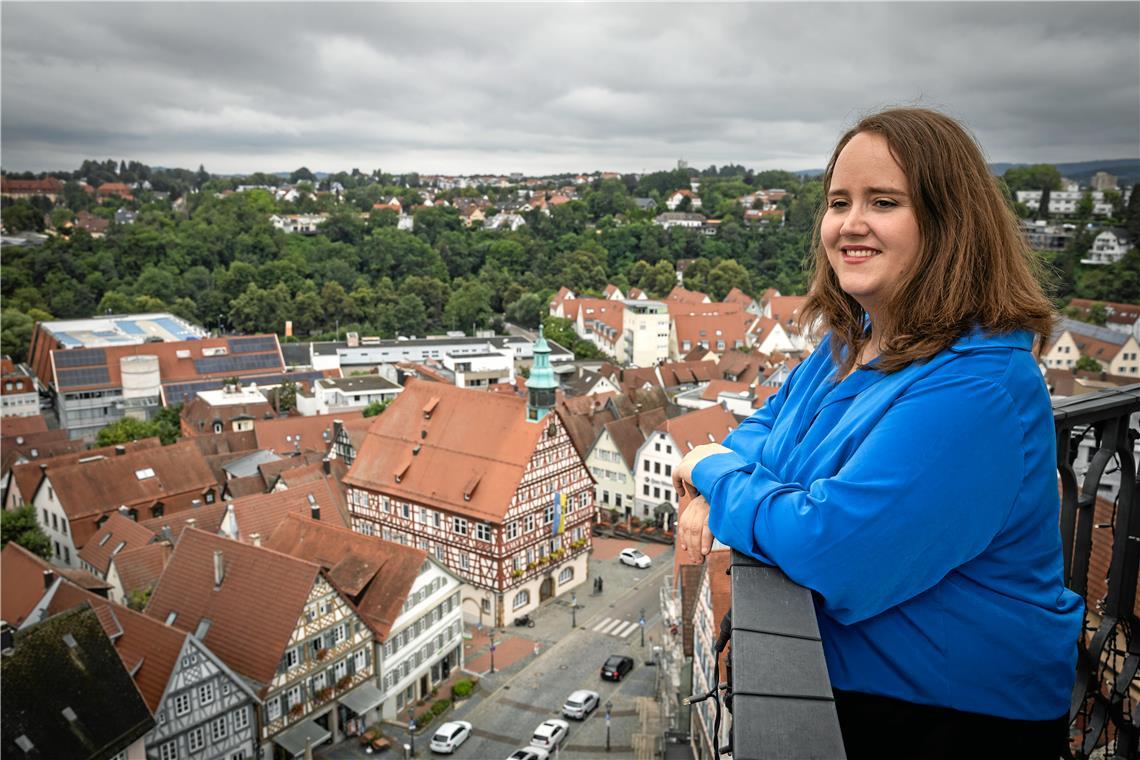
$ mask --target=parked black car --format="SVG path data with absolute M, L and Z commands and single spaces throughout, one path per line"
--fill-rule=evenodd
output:
M 601 669 L 601 677 L 605 680 L 619 681 L 634 667 L 634 662 L 631 657 L 620 655 L 611 655 L 605 662 Z

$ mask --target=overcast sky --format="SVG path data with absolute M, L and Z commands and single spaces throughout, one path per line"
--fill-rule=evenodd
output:
M 964 120 L 975 131 L 992 162 L 1049 162 L 1140 157 L 1140 3 L 541 4 L 215 3 L 1 3 L 0 162 L 7 171 L 76 169 L 83 158 L 111 158 L 229 173 L 296 169 L 447 173 L 593 171 L 650 171 L 673 167 L 679 158 L 700 169 L 712 163 L 795 170 L 822 167 L 838 135 L 862 113 L 891 104 L 917 104 L 938 107 Z

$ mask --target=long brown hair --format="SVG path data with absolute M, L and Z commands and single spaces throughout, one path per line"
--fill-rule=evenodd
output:
M 961 124 L 940 112 L 916 108 L 895 108 L 865 117 L 841 138 L 832 155 L 823 178 L 825 199 L 840 152 L 857 133 L 870 132 L 883 136 L 907 179 L 922 241 L 918 259 L 890 294 L 885 313 L 874 326 L 882 349 L 876 369 L 888 374 L 943 350 L 975 325 L 997 334 L 1024 328 L 1046 341 L 1057 316 L 1042 287 L 1044 269 L 1021 234 L 1017 218 L 1005 200 L 975 140 Z M 842 376 L 852 369 L 867 338 L 865 331 L 865 312 L 855 299 L 842 290 L 822 244 L 820 230 L 827 203 L 817 212 L 812 243 L 810 292 L 800 319 L 805 327 L 818 321 L 832 332 L 832 353 Z

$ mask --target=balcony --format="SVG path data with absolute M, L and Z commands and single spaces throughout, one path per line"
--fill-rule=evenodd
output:
M 1084 634 L 1079 643 L 1077 675 L 1069 713 L 1074 757 L 1136 758 L 1140 752 L 1140 623 L 1135 610 L 1140 559 L 1140 505 L 1137 498 L 1136 453 L 1140 430 L 1133 418 L 1140 412 L 1140 384 L 1055 401 L 1054 413 L 1061 492 L 1061 526 L 1066 584 L 1087 600 Z M 732 575 L 731 683 L 733 692 L 731 746 L 735 760 L 757 759 L 842 758 L 844 754 L 810 591 L 791 583 L 779 570 L 734 553 Z M 1092 443 L 1086 469 L 1075 466 L 1080 449 Z M 1107 563 L 1107 578 L 1089 574 L 1098 560 Z M 1120 485 L 1097 498 L 1106 477 Z

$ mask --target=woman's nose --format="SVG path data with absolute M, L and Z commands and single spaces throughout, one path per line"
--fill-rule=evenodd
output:
M 865 235 L 868 230 L 864 213 L 861 207 L 857 204 L 852 204 L 843 217 L 843 221 L 840 231 L 842 235 L 851 235 L 856 236 Z

